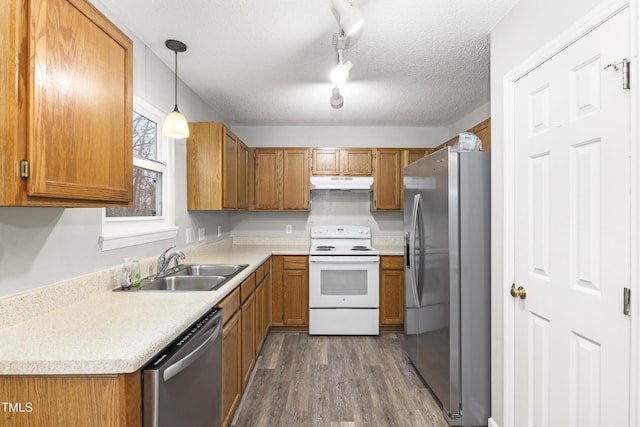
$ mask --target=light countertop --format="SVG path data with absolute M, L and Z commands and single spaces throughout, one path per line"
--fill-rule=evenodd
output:
M 135 372 L 163 348 L 209 309 L 217 304 L 259 266 L 273 254 L 308 255 L 308 245 L 229 245 L 187 258 L 187 263 L 248 264 L 250 265 L 218 290 L 206 292 L 104 292 L 31 318 L 25 321 L 0 330 L 0 375 L 61 374 L 110 374 Z
M 122 292 L 102 291 L 66 305 L 56 302 L 55 308 L 0 329 L 0 375 L 15 375 L 114 374 L 135 372 L 209 309 L 217 304 L 257 268 L 272 255 L 308 255 L 309 245 L 296 242 L 275 245 L 260 241 L 254 244 L 211 245 L 187 255 L 185 263 L 248 264 L 250 265 L 218 290 L 203 292 Z M 375 246 L 384 255 L 403 255 L 403 246 L 395 244 L 380 244 Z

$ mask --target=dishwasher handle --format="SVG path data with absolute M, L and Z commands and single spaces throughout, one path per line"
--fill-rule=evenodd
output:
M 222 326 L 221 317 L 217 317 L 212 328 L 206 331 L 202 331 L 203 334 L 208 334 L 208 337 L 199 345 L 187 355 L 164 369 L 163 376 L 164 381 L 166 382 L 194 363 L 208 348 L 219 336 Z

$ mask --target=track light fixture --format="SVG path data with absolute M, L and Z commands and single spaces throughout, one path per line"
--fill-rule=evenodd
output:
M 332 95 L 330 98 L 330 103 L 331 107 L 335 109 L 339 109 L 343 107 L 344 103 L 344 99 L 340 93 L 340 89 L 336 86 L 337 87 L 334 87 L 332 91 Z
M 359 31 L 363 27 L 364 21 L 362 14 L 358 8 L 352 6 L 351 2 L 348 0 L 331 0 L 331 10 L 344 33 L 348 35 L 352 35 Z
M 333 83 L 338 86 L 344 84 L 348 80 L 353 64 L 349 61 L 345 63 L 343 61 L 343 49 L 338 49 L 338 64 L 331 70 L 330 77 Z
M 175 101 L 174 110 L 168 114 L 164 121 L 162 133 L 165 136 L 177 139 L 185 138 L 189 138 L 189 130 L 188 123 L 185 116 L 178 110 L 177 101 L 177 56 L 178 52 L 184 52 L 187 50 L 187 46 L 182 42 L 175 40 L 166 40 L 165 45 L 168 49 L 174 51 L 175 55 L 174 82 L 174 89 Z

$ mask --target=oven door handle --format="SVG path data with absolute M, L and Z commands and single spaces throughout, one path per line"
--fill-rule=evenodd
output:
M 207 350 L 209 345 L 218 338 L 222 324 L 221 319 L 218 319 L 216 323 L 208 333 L 209 335 L 203 342 L 187 355 L 165 369 L 163 373 L 163 378 L 165 382 L 168 381 L 175 376 L 195 362 L 201 355 L 201 354 Z

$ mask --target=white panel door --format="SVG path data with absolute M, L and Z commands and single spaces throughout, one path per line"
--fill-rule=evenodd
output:
M 566 48 L 516 82 L 514 119 L 515 233 L 515 284 L 526 289 L 526 299 L 515 297 L 515 426 L 520 427 L 562 427 L 629 426 L 629 362 L 630 318 L 623 314 L 623 288 L 630 286 L 630 97 L 628 90 L 622 90 L 622 72 L 604 66 L 629 57 L 629 14 L 626 8 Z

